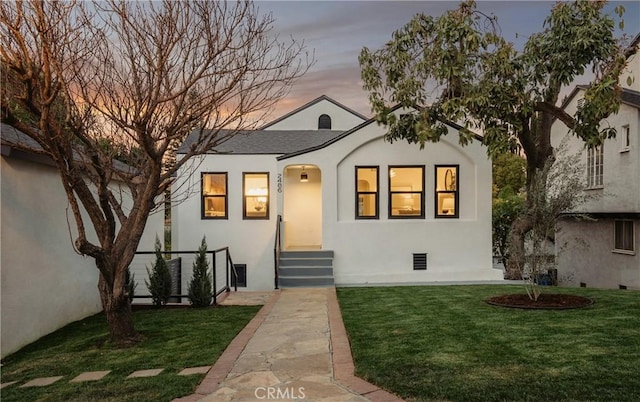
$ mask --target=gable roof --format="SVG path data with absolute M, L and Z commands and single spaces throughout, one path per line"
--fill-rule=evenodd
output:
M 282 160 L 324 148 L 375 122 L 377 118 L 373 117 L 357 126 L 330 139 L 323 143 L 304 149 L 302 149 L 277 157 L 277 160 Z M 441 122 L 457 130 L 463 129 L 463 127 L 456 123 L 450 121 L 440 120 Z M 475 139 L 482 142 L 484 137 L 476 133 L 473 133 Z M 390 112 L 394 112 L 402 108 L 402 105 L 398 104 L 391 109 Z
M 367 120 L 367 117 L 348 107 L 344 105 L 325 95 L 323 95 L 309 102 L 286 114 L 260 127 L 258 130 L 263 130 L 282 121 L 291 116 L 320 102 L 324 100 L 328 101 L 363 120 Z
M 282 160 L 324 148 L 369 125 L 376 122 L 375 116 L 346 131 L 324 130 L 267 130 L 261 129 L 240 131 L 234 134 L 234 130 L 214 130 L 200 129 L 194 130 L 177 150 L 177 154 L 185 154 L 198 138 L 207 137 L 214 135 L 222 139 L 227 135 L 232 135 L 207 154 L 230 154 L 239 155 L 266 154 L 279 155 L 276 160 Z M 457 130 L 464 128 L 455 122 L 440 120 L 445 124 Z M 399 103 L 389 111 L 393 112 L 403 107 Z M 474 138 L 482 142 L 483 136 L 474 133 Z
M 621 103 L 640 109 L 640 92 L 627 88 L 622 88 L 620 96 Z M 577 85 L 570 94 L 566 96 L 562 103 L 560 107 L 561 109 L 565 109 L 568 105 L 579 92 L 587 89 L 590 87 L 587 85 Z

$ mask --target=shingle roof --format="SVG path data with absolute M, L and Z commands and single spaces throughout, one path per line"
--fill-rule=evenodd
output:
M 8 145 L 13 147 L 36 152 L 43 152 L 41 146 L 34 140 L 21 131 L 18 130 L 12 126 L 1 122 L 0 131 L 0 140 L 3 145 Z
M 640 109 L 640 92 L 635 91 L 627 88 L 623 88 L 621 95 L 621 101 L 626 104 L 633 106 L 639 109 Z
M 621 92 L 620 97 L 621 102 L 628 105 L 640 109 L 640 92 L 626 88 L 622 88 Z M 563 109 L 565 109 L 574 97 L 581 91 L 584 91 L 590 87 L 587 85 L 577 85 L 568 96 L 566 96 L 562 103 L 560 107 Z
M 254 131 L 244 131 L 237 133 L 210 152 L 211 153 L 256 154 L 285 154 L 317 146 L 339 136 L 344 131 L 322 130 L 256 130 Z M 200 134 L 200 130 L 194 130 L 187 138 L 177 152 L 180 153 L 186 153 L 191 145 L 197 140 Z M 221 130 L 216 134 L 211 130 L 203 130 L 202 135 L 205 136 L 215 135 L 222 137 L 233 133 L 233 130 Z

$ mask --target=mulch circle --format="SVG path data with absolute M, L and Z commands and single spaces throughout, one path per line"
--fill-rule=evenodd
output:
M 528 309 L 546 309 L 557 310 L 581 308 L 591 305 L 595 302 L 588 298 L 576 295 L 560 294 L 550 294 L 542 293 L 536 301 L 531 300 L 527 294 L 508 294 L 492 297 L 486 300 L 488 304 L 497 306 L 513 308 Z

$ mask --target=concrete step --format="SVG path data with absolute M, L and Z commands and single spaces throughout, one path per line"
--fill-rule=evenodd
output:
M 308 251 L 281 251 L 279 264 L 280 268 L 278 282 L 280 287 L 327 287 L 334 286 L 333 267 L 332 268 L 334 254 L 332 250 L 312 250 Z
M 280 257 L 280 267 L 291 266 L 320 266 L 331 267 L 333 259 L 331 258 L 327 258 L 311 257 L 307 258 L 297 257 Z
M 334 278 L 332 277 L 319 276 L 315 277 L 302 276 L 294 276 L 290 277 L 279 277 L 279 286 L 283 288 L 298 287 L 329 287 L 334 286 Z
M 281 251 L 280 256 L 281 259 L 286 258 L 333 258 L 334 254 L 333 250 L 311 250 L 307 251 Z
M 279 277 L 304 276 L 320 276 L 333 277 L 333 268 L 330 266 L 282 266 L 281 264 L 280 269 Z

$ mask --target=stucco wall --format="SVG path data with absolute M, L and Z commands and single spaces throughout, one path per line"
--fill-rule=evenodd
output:
M 502 271 L 492 269 L 491 242 L 491 166 L 484 149 L 476 142 L 464 148 L 457 145 L 457 133 L 452 128 L 449 136 L 437 144 L 429 144 L 421 151 L 418 146 L 400 142 L 390 144 L 383 141 L 384 128 L 372 124 L 325 148 L 280 161 L 279 169 L 287 165 L 304 165 L 315 164 L 322 172 L 322 194 L 323 216 L 322 249 L 334 250 L 334 276 L 337 284 L 479 280 L 502 280 Z M 425 165 L 425 219 L 388 219 L 388 165 Z M 434 219 L 434 166 L 438 164 L 460 165 L 460 217 L 456 219 Z M 380 165 L 380 220 L 355 220 L 355 170 L 356 165 Z M 412 253 L 428 253 L 428 270 L 414 271 L 412 265 Z
M 640 290 L 640 255 L 637 251 L 640 237 L 640 220 L 634 220 L 636 252 L 634 256 L 612 251 L 614 242 L 614 221 L 609 219 L 602 219 L 597 221 L 582 221 L 564 220 L 560 222 L 556 242 L 558 249 L 557 255 L 559 284 L 566 286 L 578 286 L 584 282 L 587 287 L 610 288 L 617 288 L 621 285 Z
M 68 204 L 57 173 L 51 166 L 16 158 L 1 156 L 1 163 L 1 297 L 1 355 L 5 356 L 72 321 L 79 320 L 102 310 L 97 288 L 98 273 L 92 258 L 80 256 L 73 251 L 68 225 L 74 226 L 73 215 L 66 210 Z M 153 241 L 156 231 L 162 239 L 163 217 L 161 213 L 151 217 L 141 243 L 142 247 Z
M 609 117 L 601 123 L 601 127 L 615 127 L 618 133 L 616 138 L 606 140 L 604 144 L 604 153 L 603 184 L 602 188 L 590 189 L 588 191 L 594 198 L 578 208 L 579 211 L 600 212 L 640 212 L 640 161 L 640 113 L 637 108 L 622 103 L 618 113 Z M 581 154 L 581 160 L 585 167 L 585 184 L 586 182 L 586 169 L 587 153 L 583 141 L 574 135 L 568 136 L 568 128 L 557 119 L 552 127 L 552 142 L 554 146 L 558 146 L 564 138 L 568 138 L 568 155 Z M 578 100 L 582 98 L 583 92 L 577 94 L 564 110 L 571 115 L 575 113 Z M 622 132 L 625 125 L 629 125 L 630 135 L 630 144 L 628 148 L 624 145 Z
M 274 268 L 273 253 L 277 212 L 275 204 L 277 184 L 275 155 L 207 155 L 195 172 L 179 177 L 175 187 L 181 187 L 183 183 L 192 187 L 192 196 L 173 207 L 172 215 L 172 250 L 176 251 L 197 249 L 204 234 L 210 251 L 228 245 L 235 264 L 247 264 L 247 290 L 258 290 L 273 289 Z M 270 215 L 268 220 L 244 220 L 242 208 L 242 172 L 269 172 Z M 200 172 L 228 172 L 228 219 L 201 219 Z M 183 290 L 185 290 L 190 274 L 190 266 L 183 267 Z
M 329 115 L 332 121 L 331 130 L 348 130 L 363 122 L 363 119 L 341 108 L 335 104 L 327 100 L 322 100 L 268 127 L 267 130 L 314 130 L 318 129 L 318 119 L 320 115 L 325 114 Z

